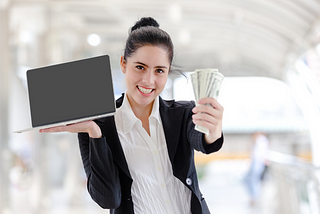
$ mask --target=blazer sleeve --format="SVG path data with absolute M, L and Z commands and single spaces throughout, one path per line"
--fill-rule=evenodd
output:
M 121 190 L 117 166 L 114 164 L 113 159 L 112 153 L 106 141 L 105 137 L 99 138 L 90 138 L 87 133 L 79 133 L 78 135 L 80 151 L 84 168 L 87 178 L 87 188 L 93 200 L 97 203 L 103 208 L 108 209 L 114 209 L 120 206 L 121 200 Z
M 205 140 L 205 135 L 202 133 L 194 129 L 195 125 L 192 120 L 192 116 L 193 114 L 192 110 L 195 106 L 195 105 L 194 101 L 191 101 L 191 107 L 187 109 L 186 113 L 187 121 L 187 126 L 188 140 L 190 144 L 194 149 L 203 153 L 208 154 L 215 152 L 221 149 L 222 146 L 224 141 L 223 132 L 221 137 L 211 144 L 207 144 Z

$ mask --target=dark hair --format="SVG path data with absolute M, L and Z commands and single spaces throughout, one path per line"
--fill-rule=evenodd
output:
M 125 60 L 133 54 L 138 48 L 148 45 L 159 46 L 166 49 L 168 54 L 170 65 L 172 64 L 174 52 L 173 48 L 173 44 L 171 39 L 168 33 L 159 28 L 159 25 L 157 21 L 151 17 L 146 17 L 139 19 L 131 29 L 127 40 L 124 52 L 124 58 Z

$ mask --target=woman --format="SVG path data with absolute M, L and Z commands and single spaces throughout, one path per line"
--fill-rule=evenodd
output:
M 108 117 L 100 120 L 83 122 L 63 127 L 58 127 L 41 130 L 41 132 L 57 132 L 66 131 L 78 134 L 82 159 L 88 180 L 87 187 L 92 198 L 103 208 L 111 209 L 111 213 L 124 214 L 138 213 L 153 214 L 176 213 L 191 214 L 210 213 L 199 189 L 193 154 L 194 149 L 206 153 L 211 153 L 217 151 L 221 148 L 223 141 L 221 120 L 222 121 L 223 108 L 214 98 L 206 98 L 199 100 L 199 104 L 209 103 L 212 107 L 201 105 L 195 107 L 194 102 L 186 102 L 164 101 L 159 95 L 164 88 L 171 68 L 173 57 L 173 46 L 170 36 L 164 31 L 160 29 L 158 23 L 151 17 L 141 19 L 131 28 L 131 32 L 127 40 L 124 53 L 120 61 L 121 69 L 124 74 L 127 90 L 124 95 L 116 101 L 117 111 L 114 117 Z M 210 132 L 207 136 L 194 130 L 195 124 L 208 128 Z

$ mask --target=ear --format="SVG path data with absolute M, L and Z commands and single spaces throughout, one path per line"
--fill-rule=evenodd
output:
M 124 56 L 121 56 L 120 61 L 120 66 L 123 73 L 127 72 L 126 71 L 126 59 L 125 61 Z

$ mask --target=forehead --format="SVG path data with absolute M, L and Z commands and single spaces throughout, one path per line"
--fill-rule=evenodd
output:
M 139 60 L 139 62 L 142 62 L 147 64 L 149 63 L 153 64 L 154 63 L 166 64 L 170 64 L 169 62 L 169 58 L 168 53 L 166 49 L 160 46 L 145 45 L 137 49 L 128 59 L 128 60 L 135 61 Z

